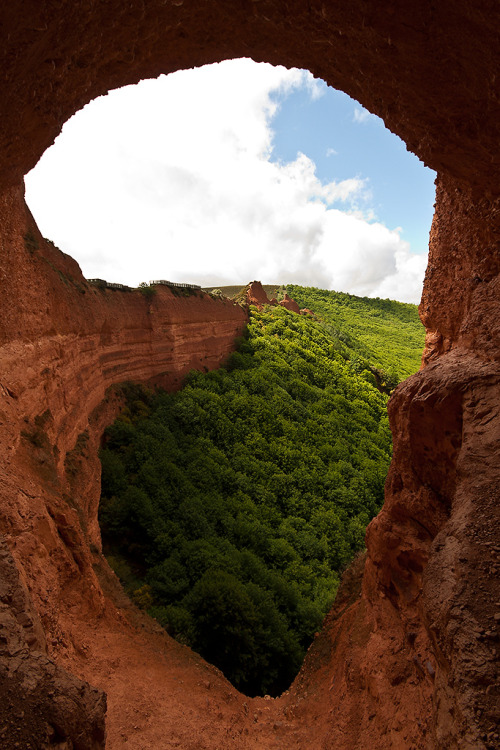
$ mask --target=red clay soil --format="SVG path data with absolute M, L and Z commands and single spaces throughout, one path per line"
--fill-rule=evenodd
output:
M 357 0 L 347 3 L 287 0 L 235 3 L 228 0 L 71 2 L 11 0 L 0 8 L 2 90 L 0 128 L 0 425 L 0 535 L 0 744 L 2 748 L 101 748 L 106 727 L 108 748 L 244 748 L 279 749 L 499 748 L 499 644 L 500 344 L 499 55 L 500 6 L 487 0 L 416 0 L 410 4 Z M 22 180 L 71 115 L 93 97 L 145 77 L 237 56 L 308 68 L 380 116 L 438 176 L 429 261 L 420 313 L 427 330 L 423 369 L 395 390 L 389 409 L 395 445 L 383 510 L 368 528 L 366 558 L 356 562 L 295 683 L 280 700 L 248 699 L 236 692 L 215 669 L 167 637 L 126 603 L 101 555 L 97 515 L 99 492 L 98 443 L 121 402 L 109 386 L 124 380 L 155 381 L 176 389 L 189 368 L 209 369 L 223 362 L 246 321 L 240 307 L 201 295 L 178 297 L 162 288 L 150 302 L 138 292 L 102 290 L 87 285 L 74 261 L 43 241 L 24 203 Z

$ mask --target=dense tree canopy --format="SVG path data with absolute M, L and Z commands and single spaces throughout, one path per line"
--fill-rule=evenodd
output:
M 156 393 L 129 384 L 125 389 L 128 404 L 118 420 L 108 429 L 102 454 L 102 494 L 100 520 L 107 557 L 135 601 L 149 611 L 170 633 L 220 668 L 239 689 L 249 694 L 279 694 L 295 676 L 312 637 L 333 600 L 341 571 L 363 545 L 366 525 L 380 507 L 391 450 L 391 439 L 386 412 L 387 396 L 376 388 L 367 362 L 342 344 L 330 325 L 293 314 L 282 308 L 270 307 L 260 312 L 252 308 L 247 333 L 225 368 L 207 374 L 191 373 L 184 388 L 176 394 Z
M 386 299 L 359 297 L 346 293 L 288 284 L 287 291 L 297 302 L 301 308 L 309 308 L 320 318 L 330 333 L 340 341 L 344 352 L 353 363 L 357 363 L 358 368 L 368 365 L 380 374 L 382 383 L 387 385 L 389 390 L 402 380 L 408 377 L 419 369 L 425 334 L 424 328 L 420 321 L 416 305 Z

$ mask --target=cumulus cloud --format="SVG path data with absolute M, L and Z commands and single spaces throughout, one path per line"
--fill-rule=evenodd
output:
M 425 260 L 414 257 L 398 233 L 374 221 L 369 183 L 358 177 L 324 183 L 317 176 L 314 162 L 301 152 L 290 164 L 270 162 L 273 138 L 272 121 L 281 97 L 298 88 L 306 88 L 311 98 L 321 97 L 325 89 L 308 72 L 239 60 L 177 73 L 115 91 L 91 103 L 65 125 L 63 133 L 27 179 L 27 199 L 43 233 L 79 261 L 85 275 L 136 285 L 153 277 L 206 284 L 243 283 L 258 277 L 264 282 L 297 282 L 365 295 L 419 301 Z

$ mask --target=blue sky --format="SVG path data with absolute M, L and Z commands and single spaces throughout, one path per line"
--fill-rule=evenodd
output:
M 401 237 L 410 243 L 414 253 L 427 253 L 435 193 L 434 183 L 435 173 L 424 166 L 416 156 L 407 150 L 403 141 L 386 129 L 382 120 L 366 110 L 344 93 L 331 88 L 320 82 L 321 96 L 312 99 L 308 90 L 301 89 L 293 91 L 285 97 L 276 96 L 280 108 L 271 122 L 274 131 L 272 161 L 292 162 L 301 151 L 315 162 L 317 175 L 322 182 L 355 176 L 368 179 L 368 188 L 372 194 L 371 203 L 375 216 L 389 228 L 401 227 Z
M 255 278 L 267 283 L 301 283 L 358 294 L 418 302 L 421 294 L 434 195 L 433 173 L 407 152 L 403 143 L 385 129 L 382 122 L 344 94 L 332 90 L 306 72 L 241 59 L 184 71 L 116 90 L 91 102 L 66 123 L 60 136 L 26 178 L 26 199 L 43 234 L 80 263 L 84 275 L 134 285 L 157 277 L 208 285 L 244 284 Z

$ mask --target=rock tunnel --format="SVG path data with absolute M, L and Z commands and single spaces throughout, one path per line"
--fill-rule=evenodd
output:
M 1 444 L 0 653 L 1 683 L 0 735 L 3 748 L 104 747 L 119 748 L 475 748 L 498 748 L 499 498 L 500 206 L 498 188 L 500 8 L 489 0 L 389 2 L 302 0 L 77 0 L 69 5 L 58 0 L 13 0 L 0 10 L 2 80 L 0 136 Z M 57 136 L 64 122 L 87 102 L 113 88 L 168 72 L 237 57 L 307 69 L 376 113 L 438 177 L 429 261 L 420 310 L 427 333 L 422 370 L 399 387 L 389 405 L 395 452 L 387 483 L 385 507 L 367 530 L 367 560 L 351 573 L 289 693 L 274 701 L 241 697 L 212 667 L 127 611 L 100 555 L 97 507 L 99 494 L 98 439 L 120 404 L 107 387 L 124 379 L 155 380 L 174 385 L 191 365 L 217 366 L 246 321 L 239 311 L 205 303 L 200 307 L 174 304 L 166 291 L 153 316 L 142 299 L 89 293 L 75 261 L 44 242 L 24 202 L 23 177 Z

